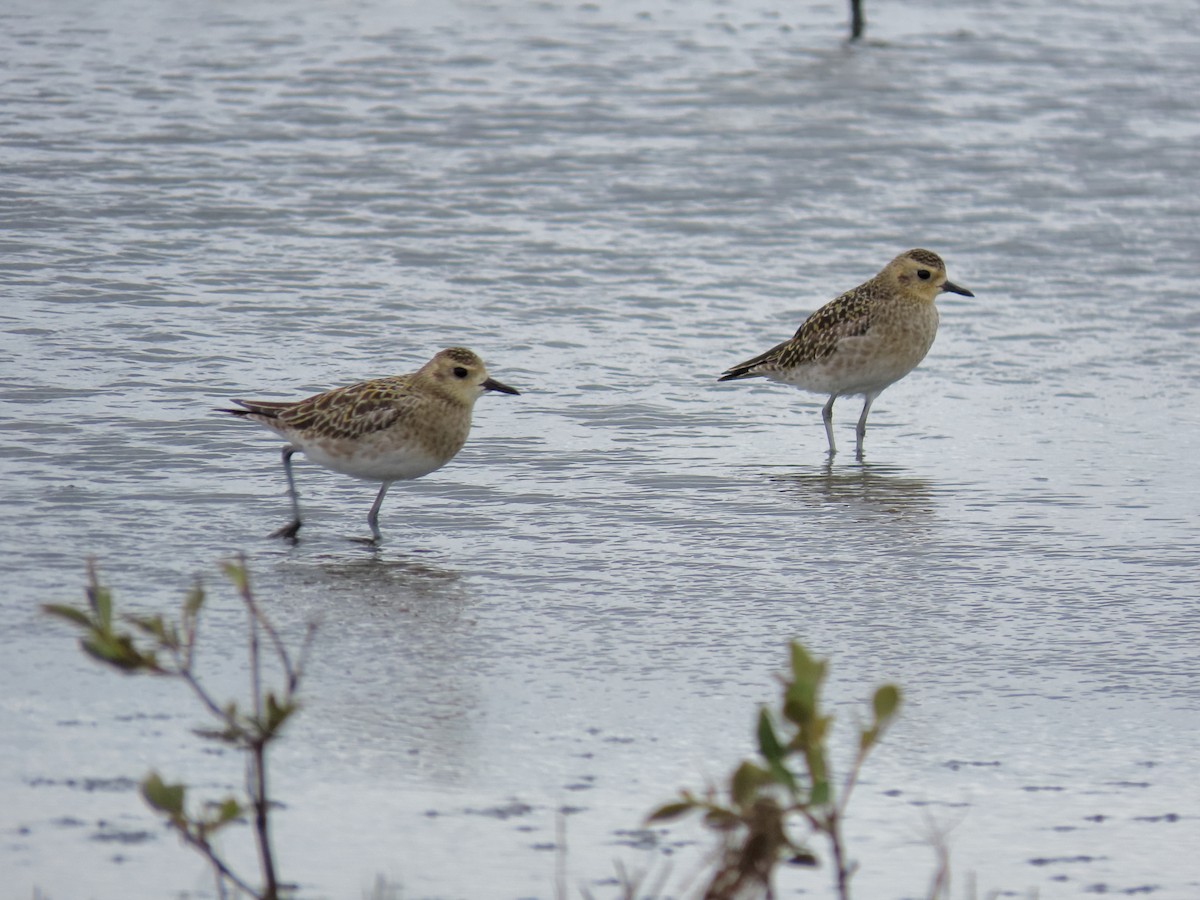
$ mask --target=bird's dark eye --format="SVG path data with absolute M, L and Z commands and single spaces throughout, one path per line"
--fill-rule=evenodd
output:
M 918 277 L 922 280 L 928 280 L 931 276 L 930 270 L 924 269 L 920 269 L 917 273 Z
M 469 373 L 467 369 L 461 366 L 454 367 L 453 373 L 457 378 L 462 379 L 466 378 Z

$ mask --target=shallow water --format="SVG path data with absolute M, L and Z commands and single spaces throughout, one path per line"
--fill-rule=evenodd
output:
M 322 622 L 301 716 L 277 755 L 278 853 L 305 897 L 356 897 L 381 874 L 413 897 L 553 897 L 564 824 L 568 883 L 610 896 L 614 867 L 671 866 L 671 895 L 701 865 L 706 839 L 687 826 L 642 831 L 644 813 L 679 789 L 723 776 L 748 751 L 757 703 L 772 701 L 790 638 L 831 659 L 841 749 L 873 684 L 890 678 L 906 689 L 904 714 L 868 766 L 847 825 L 860 897 L 921 897 L 933 869 L 932 834 L 945 832 L 956 894 L 1200 896 L 1200 872 L 1188 851 L 1200 842 L 1197 533 L 1200 423 L 1195 223 L 1200 212 L 1200 43 L 1190 5 L 1102 3 L 868 6 L 870 44 L 847 50 L 841 4 L 643 3 L 488 5 L 249 3 L 194 8 L 119 0 L 106 5 L 10 3 L 0 14 L 3 310 L 0 315 L 2 457 L 0 722 L 1 892 L 14 897 L 212 896 L 211 879 L 142 806 L 134 785 L 151 766 L 217 794 L 239 783 L 237 760 L 197 750 L 198 712 L 174 686 L 100 673 L 37 604 L 81 599 L 88 555 L 128 607 L 170 610 L 198 572 L 211 586 L 206 663 L 219 692 L 240 687 L 242 613 L 216 574 L 218 560 L 245 551 L 261 598 L 289 636 Z M 469 446 L 444 471 L 392 490 L 382 514 L 386 546 L 374 556 L 344 538 L 362 533 L 374 487 L 297 464 L 308 525 L 295 549 L 264 537 L 288 517 L 275 442 L 210 410 L 235 395 L 294 397 L 368 376 L 409 370 L 451 343 L 474 347 L 522 397 L 484 397 Z M 817 398 L 769 384 L 715 384 L 720 370 L 787 337 L 806 313 L 912 245 L 935 248 L 976 298 L 943 297 L 941 332 L 925 364 L 876 403 L 863 464 L 846 451 L 827 463 Z M 786 871 L 779 895 L 827 896 L 828 871 Z M 840 444 L 852 447 L 855 399 L 836 408 Z

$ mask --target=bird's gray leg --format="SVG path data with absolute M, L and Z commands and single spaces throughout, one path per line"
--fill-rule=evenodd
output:
M 869 412 L 874 401 L 879 396 L 879 392 L 866 393 L 863 408 L 857 424 L 856 431 L 857 442 L 856 447 L 856 459 L 861 462 L 863 458 L 863 446 L 866 430 L 866 424 Z
M 378 515 L 384 498 L 393 481 L 384 481 L 382 484 L 368 516 L 368 523 L 371 529 L 373 536 L 373 543 L 379 543 L 382 539 L 382 535 L 378 525 Z
M 298 500 L 291 464 L 291 458 L 298 449 L 291 445 L 285 445 L 282 450 L 282 460 L 288 486 L 289 497 L 292 505 L 293 518 L 292 522 L 272 533 L 271 537 L 280 537 L 294 540 L 302 525 Z
M 822 415 L 828 442 L 830 456 L 836 455 L 836 446 L 833 431 L 833 405 L 838 395 L 832 394 L 822 410 Z

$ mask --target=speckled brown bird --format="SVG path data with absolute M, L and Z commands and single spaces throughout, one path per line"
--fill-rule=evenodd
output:
M 974 293 L 947 280 L 943 259 L 929 250 L 912 249 L 896 257 L 868 281 L 834 299 L 809 316 L 790 339 L 759 355 L 729 369 L 717 380 L 724 381 L 760 376 L 830 397 L 822 412 L 831 457 L 836 451 L 832 422 L 833 403 L 838 396 L 863 394 L 865 401 L 856 429 L 858 459 L 862 459 L 867 417 L 874 401 L 882 391 L 909 373 L 924 359 L 936 336 L 938 315 L 934 300 L 944 290 L 971 297 Z
M 468 437 L 475 400 L 485 392 L 494 391 L 515 395 L 520 392 L 489 377 L 481 358 L 467 348 L 455 347 L 440 351 L 415 373 L 368 380 L 292 402 L 233 400 L 243 408 L 219 410 L 260 423 L 290 442 L 281 451 L 293 513 L 293 521 L 272 535 L 294 539 L 302 524 L 290 459 L 298 450 L 321 466 L 362 480 L 383 482 L 367 518 L 373 537 L 368 543 L 377 544 L 382 538 L 377 519 L 384 498 L 393 481 L 417 479 L 442 467 L 458 453 Z

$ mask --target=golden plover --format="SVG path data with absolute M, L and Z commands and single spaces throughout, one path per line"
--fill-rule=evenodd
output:
M 382 484 L 367 519 L 376 545 L 382 538 L 377 519 L 384 497 L 394 481 L 415 479 L 435 471 L 451 460 L 463 446 L 469 434 L 473 407 L 478 397 L 489 390 L 515 395 L 520 392 L 489 377 L 481 358 L 467 348 L 455 347 L 442 350 L 416 372 L 364 381 L 291 402 L 233 400 L 243 408 L 218 410 L 258 422 L 287 440 L 282 455 L 294 520 L 272 535 L 294 539 L 302 524 L 290 459 L 298 450 L 318 464 L 333 471 Z
M 857 426 L 857 459 L 862 459 L 867 418 L 873 402 L 883 390 L 912 371 L 924 358 L 935 338 L 939 319 L 934 299 L 945 290 L 973 298 L 973 293 L 947 280 L 944 262 L 935 252 L 915 248 L 899 255 L 868 281 L 834 299 L 809 316 L 790 339 L 759 355 L 727 370 L 718 380 L 723 381 L 758 376 L 830 396 L 822 411 L 830 455 L 837 453 L 832 424 L 833 403 L 838 396 L 862 394 L 865 400 Z

